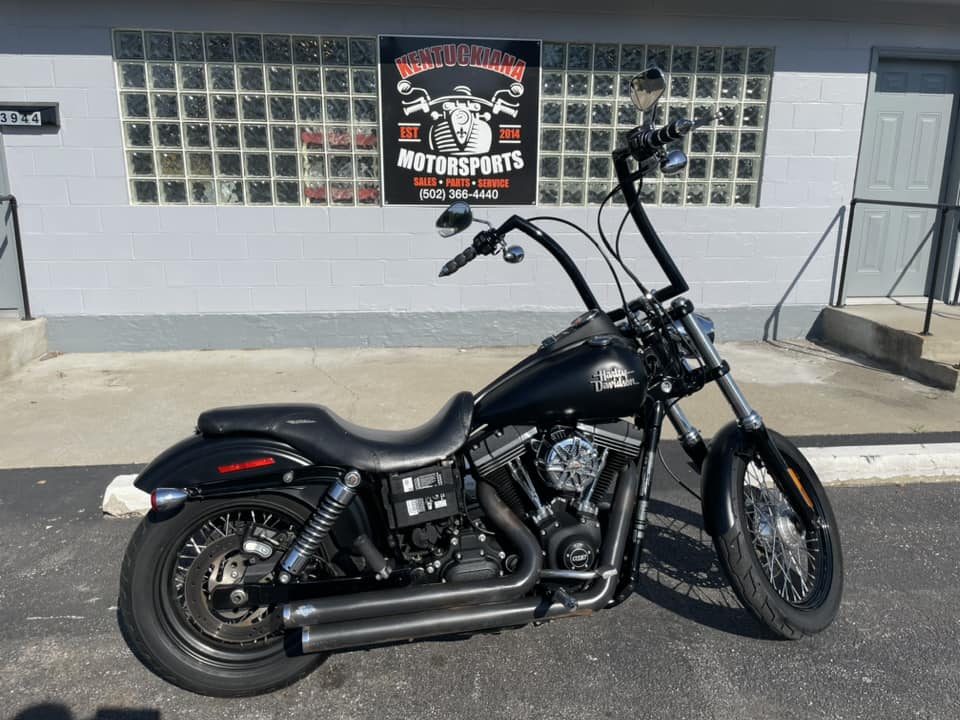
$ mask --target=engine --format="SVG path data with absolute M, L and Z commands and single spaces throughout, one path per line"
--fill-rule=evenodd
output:
M 495 486 L 503 499 L 519 516 L 528 518 L 538 531 L 545 556 L 545 566 L 559 570 L 589 570 L 596 564 L 602 539 L 600 512 L 609 506 L 620 470 L 640 453 L 643 433 L 624 421 L 595 426 L 582 424 L 571 427 L 556 427 L 545 430 L 527 427 L 510 427 L 493 433 L 472 448 L 471 458 L 479 475 Z

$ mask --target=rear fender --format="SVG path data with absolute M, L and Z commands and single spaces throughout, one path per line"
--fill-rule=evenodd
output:
M 701 498 L 704 527 L 708 534 L 715 537 L 725 534 L 734 524 L 734 503 L 737 496 L 733 469 L 738 457 L 752 447 L 753 439 L 735 422 L 731 422 L 719 430 L 712 440 L 701 472 Z
M 185 488 L 192 487 L 202 490 L 204 486 L 222 486 L 225 482 L 235 486 L 235 495 L 243 495 L 247 484 L 250 494 L 271 493 L 292 497 L 311 509 L 315 508 L 334 480 L 319 473 L 317 477 L 301 477 L 293 484 L 284 484 L 282 478 L 284 472 L 309 467 L 312 462 L 287 444 L 271 438 L 243 435 L 212 437 L 196 434 L 170 447 L 154 459 L 139 475 L 134 483 L 137 488 L 148 493 L 159 487 Z M 337 522 L 334 533 L 340 547 L 349 547 L 357 535 L 366 534 L 376 537 L 381 533 L 372 534 L 363 497 L 375 497 L 372 492 L 359 494 L 360 502 L 352 502 Z M 270 464 L 225 473 L 220 469 L 256 460 L 269 460 Z

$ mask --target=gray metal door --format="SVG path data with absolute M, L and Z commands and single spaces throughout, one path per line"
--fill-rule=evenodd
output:
M 8 314 L 12 311 L 21 312 L 22 306 L 18 260 L 16 254 L 16 246 L 14 234 L 12 209 L 9 202 L 0 202 L 0 316 Z M 0 133 L 0 196 L 8 195 L 10 191 L 4 154 L 2 131 Z
M 956 100 L 960 82 L 960 73 L 954 63 L 905 60 L 879 60 L 867 100 L 854 196 L 864 199 L 925 203 L 942 202 L 945 186 L 945 171 L 956 124 Z M 847 296 L 923 296 L 928 289 L 928 260 L 938 231 L 936 210 L 872 205 L 866 203 L 857 205 L 851 239 Z

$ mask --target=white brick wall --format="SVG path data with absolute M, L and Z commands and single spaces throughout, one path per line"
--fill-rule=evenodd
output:
M 560 270 L 541 249 L 518 237 L 527 249 L 528 261 L 516 267 L 493 261 L 477 262 L 451 279 L 437 280 L 438 267 L 464 246 L 464 238 L 441 240 L 432 230 L 437 208 L 155 208 L 129 207 L 108 29 L 117 26 L 339 33 L 415 32 L 504 35 L 502 14 L 477 10 L 466 16 L 461 9 L 433 8 L 425 15 L 404 7 L 352 10 L 347 6 L 276 2 L 266 6 L 221 2 L 204 3 L 45 3 L 41 6 L 18 5 L 0 30 L 0 100 L 44 99 L 61 102 L 62 127 L 59 133 L 7 132 L 4 137 L 11 184 L 23 207 L 24 250 L 33 306 L 37 314 L 236 313 L 575 308 L 579 301 Z M 706 307 L 827 303 L 837 244 L 838 212 L 851 198 L 872 46 L 890 45 L 960 49 L 959 28 L 871 24 L 870 13 L 860 22 L 661 17 L 644 17 L 642 31 L 613 14 L 579 15 L 571 13 L 518 13 L 507 34 L 553 39 L 774 45 L 776 59 L 759 209 L 653 209 L 650 214 L 692 285 L 691 298 Z M 569 247 L 606 302 L 616 295 L 605 268 L 582 238 L 557 225 L 557 238 Z M 624 239 L 642 279 L 662 283 L 635 234 Z M 555 213 L 594 228 L 593 211 L 568 209 Z M 516 209 L 479 209 L 477 215 L 498 221 Z

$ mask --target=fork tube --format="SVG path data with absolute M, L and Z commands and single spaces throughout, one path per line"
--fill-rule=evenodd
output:
M 719 370 L 725 366 L 714 345 L 701 329 L 692 314 L 693 306 L 688 299 L 677 299 L 673 304 L 673 309 L 684 314 L 679 319 L 705 364 L 710 370 Z M 763 424 L 762 418 L 752 407 L 729 372 L 724 372 L 716 381 L 743 428 L 749 431 L 758 430 Z
M 640 489 L 638 495 L 635 513 L 632 542 L 632 553 L 630 569 L 630 581 L 631 587 L 638 577 L 643 543 L 647 521 L 648 508 L 654 470 L 655 458 L 660 439 L 664 415 L 664 403 L 657 401 L 646 411 L 643 454 L 641 468 Z
M 684 450 L 697 467 L 700 470 L 708 452 L 700 432 L 688 419 L 676 400 L 672 400 L 666 407 L 667 416 L 678 434 L 679 440 Z

